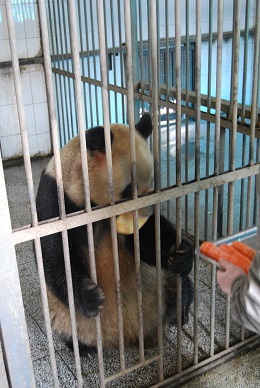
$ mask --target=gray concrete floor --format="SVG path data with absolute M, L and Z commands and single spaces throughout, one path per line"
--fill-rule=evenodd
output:
M 18 265 L 27 322 L 31 351 L 37 386 L 48 388 L 53 386 L 52 376 L 42 309 L 38 277 L 34 255 L 33 242 L 20 244 L 16 248 Z M 260 349 L 255 349 L 210 371 L 186 384 L 185 387 L 223 387 L 223 383 L 228 387 L 260 387 Z M 23 165 L 4 168 L 11 216 L 13 229 L 30 223 L 30 210 Z M 199 273 L 199 328 L 198 332 L 199 350 L 199 361 L 208 358 L 210 349 L 210 287 L 211 269 L 209 265 L 201 262 Z M 58 372 L 61 387 L 77 387 L 74 355 L 58 337 L 54 335 L 54 339 Z M 111 387 L 149 387 L 158 381 L 158 370 L 156 365 L 152 364 L 128 375 L 118 379 L 107 385 Z M 225 349 L 225 297 L 217 286 L 216 300 L 215 337 L 215 353 Z M 176 358 L 176 328 L 172 327 L 168 332 L 164 344 L 164 371 L 166 377 L 175 374 Z M 84 380 L 84 387 L 99 387 L 98 360 L 96 354 L 91 354 L 81 358 L 82 373 Z M 189 322 L 183 329 L 182 338 L 182 360 L 183 370 L 193 365 L 193 311 L 192 309 Z M 104 351 L 105 374 L 109 375 L 120 370 L 119 354 L 116 350 Z M 32 162 L 35 191 L 37 188 L 41 172 L 48 161 L 48 157 Z M 241 327 L 231 320 L 230 335 L 230 345 L 240 342 Z M 127 367 L 138 362 L 138 350 L 127 349 L 125 354 Z M 156 354 L 156 349 L 145 350 L 145 357 L 150 357 Z M 249 337 L 253 334 L 246 331 L 245 338 Z

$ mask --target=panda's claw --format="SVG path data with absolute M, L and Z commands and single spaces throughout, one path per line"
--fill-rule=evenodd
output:
M 104 299 L 105 299 L 104 294 L 101 288 L 90 279 L 86 278 L 82 281 L 81 286 L 81 301 L 80 306 L 83 314 L 89 317 L 93 317 L 97 315 L 103 307 Z
M 187 274 L 192 270 L 193 262 L 194 255 L 190 246 L 184 241 L 183 240 L 178 250 L 175 250 L 175 247 L 171 250 L 169 259 L 169 263 L 171 267 L 171 271 L 174 273 L 185 274 Z

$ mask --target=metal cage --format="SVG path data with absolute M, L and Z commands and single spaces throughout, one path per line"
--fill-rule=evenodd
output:
M 205 264 L 196 256 L 192 275 L 194 280 L 194 303 L 188 327 L 182 328 L 180 315 L 176 327 L 171 329 L 168 343 L 163 342 L 161 318 L 158 323 L 158 346 L 156 350 L 145 351 L 141 329 L 137 353 L 124 347 L 119 269 L 115 224 L 116 216 L 125 212 L 133 211 L 135 222 L 135 236 L 138 242 L 137 209 L 150 205 L 155 206 L 156 224 L 158 310 L 161 310 L 160 245 L 159 213 L 166 214 L 177 226 L 177 245 L 184 233 L 198 247 L 203 239 L 212 240 L 246 230 L 256 225 L 256 206 L 255 177 L 259 168 L 259 126 L 260 120 L 259 99 L 260 94 L 259 77 L 260 0 L 235 0 L 228 2 L 213 0 L 160 1 L 152 0 L 82 1 L 38 0 L 39 20 L 51 135 L 61 207 L 60 218 L 42 223 L 38 222 L 35 198 L 35 179 L 32 171 L 16 41 L 16 35 L 11 0 L 5 0 L 5 5 L 23 156 L 31 215 L 30 225 L 24 224 L 16 228 L 12 227 L 2 164 L 0 174 L 1 263 L 0 284 L 0 332 L 4 363 L 7 379 L 13 387 L 35 387 L 35 366 L 32 361 L 27 326 L 25 317 L 16 256 L 23 243 L 33 241 L 38 267 L 38 283 L 41 293 L 38 309 L 42 303 L 44 328 L 41 329 L 47 340 L 52 379 L 51 384 L 58 387 L 60 378 L 57 366 L 58 347 L 52 333 L 41 252 L 40 237 L 61 231 L 64 245 L 74 350 L 68 362 L 74 376 L 73 384 L 66 380 L 65 386 L 141 386 L 176 386 L 233 355 L 239 350 L 259 343 L 259 338 L 233 322 L 229 316 L 230 300 L 223 298 L 216 286 L 216 267 Z M 95 261 L 92 223 L 110 217 L 114 254 L 114 262 L 118 301 L 119 352 L 103 351 L 100 318 L 96 317 L 97 343 L 97 356 L 90 361 L 99 370 L 95 373 L 90 371 L 88 363 L 80 358 L 77 337 L 67 231 L 77 226 L 86 225 L 90 246 L 92 279 L 96 281 Z M 68 217 L 65 212 L 59 149 L 76 135 L 80 133 L 82 160 L 87 161 L 84 130 L 97 125 L 104 125 L 110 196 L 110 205 L 101 209 L 91 209 L 87 166 L 83 171 L 86 201 L 85 211 Z M 153 119 L 153 137 L 150 142 L 154 157 L 154 191 L 145 197 L 138 197 L 135 186 L 132 199 L 121 203 L 114 203 L 110 132 L 110 122 L 128 123 L 130 127 L 132 175 L 136 182 L 134 133 L 136 121 L 144 111 L 150 111 Z M 138 291 L 140 328 L 142 327 L 141 290 L 139 286 Z M 137 284 L 141 280 L 136 249 Z M 181 285 L 179 281 L 179 306 L 181 302 Z M 116 366 L 111 366 L 112 358 L 116 358 Z

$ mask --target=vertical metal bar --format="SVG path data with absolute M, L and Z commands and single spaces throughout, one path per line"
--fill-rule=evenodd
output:
M 32 218 L 32 225 L 37 227 L 38 222 L 33 181 L 30 159 L 30 154 L 26 129 L 25 113 L 24 111 L 21 81 L 16 45 L 15 27 L 13 18 L 11 1 L 7 0 L 6 2 L 7 22 L 9 32 L 10 46 L 13 70 L 15 87 L 17 106 L 21 137 L 25 170 Z M 53 341 L 52 336 L 50 318 L 48 308 L 48 304 L 46 288 L 40 243 L 40 239 L 35 240 L 36 255 L 40 279 L 40 286 L 42 298 L 45 323 L 50 355 L 51 364 L 55 386 L 59 387 Z M 47 33 L 47 25 L 46 27 L 45 34 Z
M 240 27 L 239 21 L 240 19 L 240 0 L 235 0 L 234 3 L 233 29 L 234 33 L 233 35 L 232 52 L 232 74 L 231 91 L 231 95 L 230 116 L 232 119 L 233 127 L 231 135 L 230 150 L 230 168 L 233 172 L 235 169 L 236 145 L 237 119 L 238 99 L 238 82 L 239 60 Z M 227 231 L 228 235 L 233 233 L 234 200 L 234 182 L 230 182 L 228 186 L 228 210 Z M 226 334 L 225 347 L 229 349 L 230 325 L 230 297 L 227 297 L 226 312 Z
M 221 108 L 221 96 L 222 74 L 222 54 L 223 32 L 223 0 L 218 0 L 217 44 L 217 64 L 216 87 L 216 112 L 215 135 L 215 140 L 214 169 L 215 176 L 219 175 L 219 156 L 220 130 Z M 216 270 L 215 266 L 212 267 L 211 282 L 211 317 L 210 340 L 210 356 L 214 356 L 214 346 L 215 324 L 215 302 Z M 213 215 L 212 232 L 213 240 L 217 239 L 217 228 L 218 206 L 218 187 L 214 187 L 213 194 Z
M 55 169 L 57 185 L 58 195 L 60 213 L 62 220 L 66 217 L 62 176 L 60 157 L 59 150 L 57 130 L 57 125 L 55 113 L 55 109 L 53 89 L 52 83 L 51 64 L 50 57 L 48 36 L 46 33 L 47 20 L 46 19 L 45 4 L 43 0 L 39 0 L 39 9 L 42 32 L 42 40 L 44 55 L 47 90 L 48 102 L 50 115 L 52 135 L 53 146 L 55 162 Z M 82 376 L 81 374 L 79 352 L 76 329 L 75 310 L 74 304 L 73 289 L 71 273 L 69 252 L 68 243 L 68 236 L 66 231 L 62 231 L 62 237 L 66 275 L 68 290 L 68 295 L 71 318 L 72 334 L 75 358 L 76 367 L 78 382 L 79 386 L 83 386 Z
M 198 180 L 200 179 L 200 123 L 201 117 L 200 113 L 201 97 L 201 83 L 200 79 L 201 75 L 201 0 L 196 0 L 196 34 L 195 57 L 195 92 L 196 96 L 195 105 L 195 179 Z M 194 266 L 194 363 L 197 364 L 198 362 L 198 269 L 199 263 L 198 258 L 196 255 Z M 199 246 L 199 206 L 200 192 L 195 193 L 194 212 L 194 232 L 195 246 Z
M 100 54 L 101 75 L 102 93 L 102 101 L 103 115 L 105 134 L 106 158 L 110 204 L 114 204 L 114 189 L 113 184 L 112 161 L 112 155 L 110 133 L 109 106 L 108 91 L 107 68 L 106 56 L 104 18 L 104 9 L 102 0 L 98 0 L 97 3 L 98 27 L 99 44 Z M 113 247 L 113 251 L 115 271 L 116 285 L 117 303 L 120 310 L 121 308 L 120 283 L 120 279 L 118 257 L 117 252 L 114 248 L 117 244 L 116 229 L 116 220 L 114 216 L 110 220 L 111 232 Z M 123 327 L 119 323 L 119 337 L 123 340 Z M 104 380 L 101 379 L 101 385 L 104 386 Z M 123 358 L 121 358 L 121 362 L 125 362 Z M 121 313 L 120 311 L 119 316 L 120 320 Z
M 165 28 L 166 42 L 166 46 L 165 51 L 166 49 L 165 58 L 165 76 L 166 90 L 166 94 L 165 98 L 168 103 L 169 99 L 169 75 L 170 71 L 169 64 L 169 7 L 168 0 L 165 0 Z M 169 109 L 167 106 L 166 111 L 166 119 L 167 135 L 166 139 L 167 139 L 167 172 L 167 187 L 170 187 L 170 134 L 169 113 Z M 170 218 L 170 203 L 168 200 L 167 205 L 167 217 Z
M 260 1 L 257 0 L 256 4 L 255 21 L 255 31 L 254 54 L 254 59 L 252 81 L 252 88 L 251 107 L 250 130 L 250 139 L 249 158 L 249 162 L 250 166 L 254 166 L 254 143 L 255 135 L 256 121 L 258 113 L 258 88 L 259 86 L 255 80 L 258 79 L 260 73 L 259 66 L 260 61 L 259 60 L 260 50 L 259 45 L 260 47 Z M 246 221 L 246 226 L 249 226 L 250 222 L 251 200 L 251 196 L 252 188 L 253 184 L 252 177 L 248 177 L 248 201 Z
M 212 35 L 213 13 L 213 5 L 212 0 L 209 0 L 209 33 L 208 56 L 208 77 L 207 100 L 207 113 L 210 114 L 211 110 L 210 105 L 211 107 L 211 93 L 212 71 L 212 41 L 213 33 Z M 210 165 L 209 161 L 210 153 L 210 145 L 211 123 L 207 121 L 207 125 L 206 148 L 206 176 L 209 177 L 209 171 Z M 208 240 L 208 225 L 209 203 L 209 190 L 205 190 L 205 217 L 204 236 L 205 240 Z
M 249 24 L 250 4 L 250 0 L 247 0 L 245 6 L 246 7 L 245 14 L 245 23 L 244 44 L 244 53 L 243 72 L 242 93 L 242 104 L 241 111 L 242 109 L 241 118 L 241 122 L 244 123 L 245 121 L 245 108 L 246 100 L 247 80 L 247 74 L 248 68 L 247 70 L 248 62 L 248 49 L 249 29 Z
M 83 2 L 84 4 L 84 14 L 86 33 L 86 50 L 87 66 L 84 65 L 83 72 L 83 76 L 84 74 L 86 66 L 87 68 L 87 76 L 91 78 L 90 63 L 90 58 L 89 41 L 88 24 L 87 2 Z M 92 85 L 84 83 L 86 97 L 87 95 L 87 91 L 88 89 L 88 93 L 89 99 L 88 98 L 90 117 L 90 123 L 86 122 L 86 128 L 89 128 L 89 126 L 93 127 L 93 117 L 92 98 L 92 94 L 91 96 L 92 90 Z M 85 106 L 86 111 L 87 111 L 87 107 Z M 94 55 L 93 57 L 93 62 L 94 60 Z
M 113 71 L 114 85 L 118 84 L 117 83 L 117 79 L 116 62 L 116 53 L 115 49 L 116 45 L 115 38 L 115 31 L 114 8 L 114 4 L 113 0 L 110 0 L 110 11 L 111 17 L 112 35 L 112 39 L 113 59 L 113 63 L 112 68 L 113 66 Z M 118 122 L 118 110 L 117 101 L 118 93 L 116 92 L 114 92 L 114 97 L 115 111 L 115 115 L 116 119 L 115 122 Z
M 200 126 L 201 116 L 200 112 L 201 98 L 201 0 L 196 0 L 196 35 L 195 58 L 195 92 L 196 96 L 195 107 L 195 123 L 196 127 L 195 140 L 195 180 L 200 180 Z
M 144 67 L 143 58 L 143 39 L 142 22 L 143 18 L 142 15 L 142 11 L 143 9 L 141 0 L 138 0 L 138 2 L 139 8 L 138 6 L 139 14 L 139 45 L 140 43 L 139 51 L 140 69 L 140 93 L 143 94 L 144 90 L 144 80 L 143 71 Z
M 63 117 L 64 129 L 63 127 L 64 139 L 65 137 L 64 142 L 66 144 L 71 138 L 69 132 L 69 119 L 67 105 L 67 100 L 66 95 L 67 97 L 66 88 L 66 77 L 62 76 L 63 81 L 64 99 L 62 99 L 62 107 L 64 103 L 65 105 L 66 103 L 65 108 L 63 111 L 64 115 L 62 115 Z M 64 23 L 62 24 L 61 15 L 62 8 L 59 6 L 57 7 L 58 17 L 59 32 L 60 40 L 60 51 L 61 59 L 62 69 L 65 70 L 67 61 L 65 61 L 64 56 L 64 49 L 63 36 L 62 25 L 63 25 L 64 27 Z M 66 35 L 66 33 L 64 33 L 64 38 Z
M 180 21 L 181 13 L 180 0 L 175 0 L 175 53 L 176 91 L 176 182 L 177 186 L 181 186 L 181 42 Z M 180 372 L 182 369 L 181 347 L 182 339 L 181 327 L 182 297 L 182 285 L 181 276 L 177 274 L 177 312 L 178 310 L 177 319 L 177 372 Z M 176 244 L 177 250 L 180 245 L 181 241 L 181 198 L 176 198 Z
M 138 43 L 137 26 L 138 22 L 137 17 L 137 8 L 136 1 L 130 1 L 131 17 L 131 24 L 130 29 L 131 29 L 132 59 L 132 79 L 134 90 L 137 90 L 138 74 Z M 134 99 L 134 116 L 135 122 L 138 122 L 140 115 L 139 111 L 140 109 L 140 104 L 138 99 Z M 129 115 L 129 111 L 128 109 L 128 113 Z
M 83 33 L 82 23 L 83 15 L 85 16 L 86 7 L 86 3 L 84 1 L 83 4 L 83 10 L 82 12 L 81 6 L 81 2 L 79 1 L 77 2 L 78 6 L 78 23 L 79 27 L 80 47 L 80 53 L 79 53 L 81 61 L 81 71 L 83 76 L 85 76 L 85 68 L 88 66 L 85 66 L 85 62 L 84 45 L 83 35 L 86 36 L 86 42 L 87 40 L 87 32 Z M 87 115 L 87 97 L 86 88 L 86 84 L 85 81 L 82 85 L 83 91 L 84 108 L 85 124 L 85 128 L 87 128 L 87 122 L 88 124 Z M 86 22 L 86 18 L 84 18 L 85 24 L 84 22 L 85 28 L 87 28 Z
M 158 79 L 157 58 L 158 54 L 157 49 L 157 30 L 156 7 L 156 0 L 151 0 L 149 5 L 150 17 L 149 29 L 150 29 L 151 56 L 153 93 L 152 97 L 153 123 L 153 136 L 154 158 L 154 171 L 155 183 L 154 181 L 155 192 L 159 192 L 160 187 L 159 176 L 159 146 L 158 139 L 159 141 L 158 132 Z M 158 312 L 158 344 L 159 364 L 159 379 L 163 381 L 163 342 L 162 319 L 162 309 L 161 302 L 162 298 L 161 269 L 160 234 L 160 206 L 158 203 L 155 207 L 155 224 L 156 246 L 156 259 L 157 281 Z
M 11 221 L 8 206 L 8 202 L 5 184 L 1 153 L 0 154 L 0 266 L 1 264 L 0 278 L 0 337 L 6 362 L 7 373 L 11 386 L 24 388 L 31 387 L 36 387 L 31 356 L 28 336 L 21 291 L 15 251 L 12 238 L 12 232 Z M 9 39 L 15 41 L 15 37 L 13 37 L 14 30 L 9 31 Z M 7 0 L 8 4 L 7 9 L 8 14 L 8 7 L 11 7 L 11 1 Z M 7 18 L 12 18 L 12 8 Z
M 232 54 L 232 66 L 231 99 L 232 103 L 230 107 L 231 111 L 229 116 L 232 118 L 233 128 L 231 135 L 230 150 L 230 168 L 233 172 L 235 169 L 236 145 L 237 119 L 238 99 L 238 82 L 239 60 L 240 27 L 239 21 L 240 19 L 240 0 L 235 0 L 234 3 L 233 29 L 234 33 L 233 35 Z M 230 182 L 228 186 L 228 210 L 227 231 L 228 235 L 233 233 L 234 198 L 234 182 Z M 227 297 L 226 312 L 226 334 L 225 347 L 229 349 L 230 323 L 230 297 Z
M 120 75 L 121 79 L 120 86 L 123 87 L 124 87 L 124 58 L 123 51 L 122 46 L 123 48 L 122 33 L 121 13 L 121 0 L 118 0 L 118 16 L 119 34 L 119 38 L 120 58 Z M 124 97 L 122 94 L 121 98 L 122 108 L 122 120 L 124 124 L 126 122 L 125 115 L 125 104 Z
M 90 0 L 90 5 L 91 33 L 92 41 L 93 59 L 94 75 L 94 79 L 97 79 L 97 68 L 96 59 L 97 53 L 96 55 L 95 36 L 96 36 L 95 32 L 95 28 L 93 14 L 93 0 Z M 96 125 L 99 125 L 99 109 L 98 92 L 98 88 L 96 85 L 94 88 L 95 92 L 96 112 Z M 96 7 L 97 7 L 96 1 L 95 3 Z
M 189 0 L 186 0 L 185 4 L 186 6 L 186 18 L 185 22 L 186 38 L 186 90 L 185 103 L 187 108 L 189 105 L 189 85 L 190 69 L 190 65 L 189 61 L 190 56 L 189 51 L 190 51 L 189 30 L 189 9 L 190 5 Z M 189 176 L 189 160 L 188 156 L 189 138 L 189 117 L 190 116 L 186 115 L 185 120 L 185 182 L 188 182 Z M 188 207 L 189 204 L 188 199 L 189 201 L 189 196 L 185 196 L 185 231 L 186 235 L 188 234 L 189 206 Z
M 129 0 L 125 0 L 125 6 L 124 11 L 125 23 L 126 45 L 126 54 L 127 76 L 127 105 L 130 133 L 130 155 L 131 171 L 132 193 L 133 198 L 137 198 L 137 189 L 136 166 L 135 130 L 135 114 L 134 91 L 134 84 L 135 80 L 134 77 L 133 62 L 136 58 L 134 60 L 132 48 L 133 46 L 132 38 L 133 28 L 136 28 L 135 23 L 131 30 L 131 20 L 136 17 L 136 9 L 131 6 L 131 2 Z M 134 231 L 135 253 L 135 259 L 137 282 L 138 311 L 139 327 L 139 353 L 140 361 L 144 361 L 144 348 L 143 325 L 142 302 L 141 284 L 140 265 L 139 237 L 138 224 L 138 211 L 133 212 L 134 218 Z
M 254 54 L 254 59 L 252 79 L 252 89 L 251 106 L 250 129 L 250 143 L 249 158 L 249 162 L 250 166 L 254 165 L 254 145 L 255 133 L 256 123 L 258 112 L 258 91 L 259 86 L 256 80 L 258 79 L 260 73 L 259 66 L 260 63 L 259 58 L 260 47 L 259 49 L 260 41 L 260 1 L 258 0 L 256 1 L 255 24 L 255 31 Z
M 232 69 L 231 98 L 232 104 L 230 105 L 233 128 L 231 133 L 230 156 L 230 168 L 233 172 L 235 169 L 236 145 L 237 119 L 238 99 L 238 83 L 239 61 L 239 54 L 240 32 L 240 0 L 234 0 L 234 11 L 233 30 L 234 32 L 232 48 Z M 229 183 L 228 206 L 228 215 L 229 213 L 227 228 L 229 234 L 233 234 L 233 226 L 234 204 L 234 182 Z

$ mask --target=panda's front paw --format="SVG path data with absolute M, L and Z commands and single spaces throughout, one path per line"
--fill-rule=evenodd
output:
M 100 287 L 96 284 L 90 279 L 86 278 L 82 280 L 81 287 L 81 304 L 80 302 L 82 313 L 85 315 L 89 317 L 93 317 L 97 315 L 103 307 L 104 300 L 104 296 L 103 292 Z
M 174 246 L 170 253 L 170 257 L 169 261 L 171 270 L 173 273 L 186 274 L 190 273 L 192 269 L 193 265 L 194 255 L 193 250 L 191 246 L 188 242 L 184 241 L 182 241 L 177 251 Z

